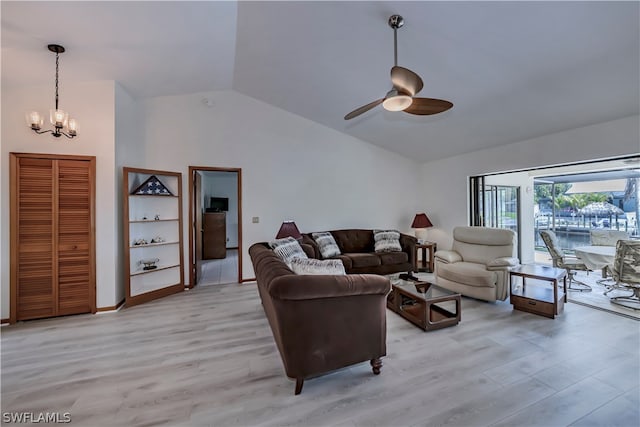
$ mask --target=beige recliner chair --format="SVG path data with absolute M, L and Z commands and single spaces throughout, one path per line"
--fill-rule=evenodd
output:
M 437 285 L 463 295 L 492 302 L 507 299 L 509 292 L 509 270 L 519 265 L 519 260 L 516 255 L 517 248 L 516 235 L 512 230 L 482 227 L 456 227 L 453 232 L 454 243 L 451 250 L 440 250 L 435 253 L 435 273 Z

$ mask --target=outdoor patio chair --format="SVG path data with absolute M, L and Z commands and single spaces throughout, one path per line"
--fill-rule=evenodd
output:
M 617 240 L 625 240 L 629 239 L 629 235 L 626 231 L 612 230 L 595 230 L 591 229 L 590 232 L 590 237 L 591 245 L 598 246 L 616 246 Z
M 590 241 L 592 246 L 608 246 L 615 247 L 618 240 L 629 240 L 629 235 L 626 231 L 612 230 L 597 230 L 592 229 L 590 232 Z M 610 266 L 604 266 L 602 269 L 602 279 L 596 281 L 599 284 L 604 286 L 608 289 L 603 295 L 607 295 L 610 291 L 619 288 L 612 277 Z
M 589 285 L 575 279 L 575 271 L 589 271 L 586 265 L 582 263 L 576 258 L 571 258 L 565 254 L 563 250 L 560 247 L 556 234 L 550 230 L 541 230 L 540 234 L 552 258 L 553 266 L 557 268 L 562 268 L 566 270 L 569 279 L 568 290 L 587 292 L 591 291 L 592 289 Z
M 634 240 L 619 240 L 616 245 L 616 255 L 613 267 L 613 276 L 617 285 L 617 289 L 629 290 L 633 294 L 626 296 L 616 296 L 609 299 L 612 303 L 636 310 L 640 310 L 640 241 Z

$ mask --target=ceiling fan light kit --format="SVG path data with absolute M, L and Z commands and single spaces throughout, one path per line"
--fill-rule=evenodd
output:
M 388 92 L 382 104 L 385 109 L 389 111 L 401 111 L 407 108 L 411 105 L 413 101 L 412 97 L 399 91 L 395 89 Z
M 388 111 L 403 111 L 410 114 L 419 115 L 431 115 L 443 112 L 453 107 L 451 102 L 443 100 L 431 98 L 419 98 L 414 96 L 423 89 L 423 81 L 417 74 L 406 68 L 397 65 L 397 29 L 401 28 L 404 24 L 404 20 L 402 16 L 398 15 L 392 15 L 388 21 L 389 26 L 394 30 L 394 65 L 391 70 L 391 79 L 393 87 L 384 97 L 356 109 L 346 115 L 344 119 L 349 120 L 362 114 L 380 104 Z

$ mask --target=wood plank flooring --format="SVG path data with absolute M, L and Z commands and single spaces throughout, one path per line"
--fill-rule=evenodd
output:
M 237 283 L 238 279 L 238 249 L 227 249 L 227 256 L 223 259 L 217 259 L 201 261 L 202 263 L 202 274 L 198 281 L 198 286 L 214 285 L 223 284 Z
M 367 362 L 305 382 L 302 395 L 293 396 L 294 382 L 286 378 L 254 284 L 202 287 L 118 312 L 25 322 L 1 328 L 2 412 L 70 412 L 73 426 L 211 425 L 220 426 L 282 425 L 399 426 L 640 426 L 640 322 L 570 303 L 562 315 L 553 320 L 513 310 L 507 301 L 494 304 L 463 298 L 461 324 L 434 332 L 424 332 L 388 310 L 387 356 L 380 376 L 373 376 Z

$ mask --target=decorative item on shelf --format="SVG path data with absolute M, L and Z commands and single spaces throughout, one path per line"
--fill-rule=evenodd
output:
M 154 220 L 160 220 L 160 218 L 159 214 L 157 214 L 154 216 Z
M 418 240 L 418 244 L 423 244 L 427 239 L 427 228 L 433 227 L 433 225 L 425 213 L 419 213 L 415 215 L 411 228 L 415 228 L 415 235 Z
M 131 194 L 134 195 L 152 195 L 171 196 L 173 195 L 159 179 L 154 175 L 152 175 L 142 184 L 134 190 Z
M 157 267 L 156 263 L 160 261 L 159 260 L 158 258 L 154 258 L 150 259 L 141 259 L 138 263 L 138 265 L 144 265 L 143 270 L 149 270 L 156 269 Z
M 147 245 L 148 243 L 145 239 L 139 238 L 140 239 L 136 239 L 133 243 L 134 246 Z
M 166 242 L 164 241 L 166 240 L 159 236 L 155 236 L 151 241 L 151 243 L 161 243 Z
M 292 237 L 298 241 L 302 240 L 302 236 L 294 221 L 292 220 L 285 220 L 282 224 L 276 236 L 277 240 L 278 239 L 289 237 Z
M 41 130 L 44 120 L 38 111 L 33 111 L 26 114 L 27 125 L 37 134 L 51 133 L 53 136 L 58 138 L 62 135 L 70 139 L 77 136 L 77 120 L 69 118 L 69 114 L 59 108 L 58 84 L 59 76 L 59 54 L 65 52 L 65 47 L 55 44 L 48 44 L 48 50 L 56 54 L 55 92 L 55 109 L 50 111 L 50 122 L 55 129 Z

